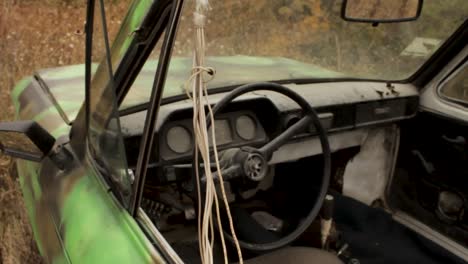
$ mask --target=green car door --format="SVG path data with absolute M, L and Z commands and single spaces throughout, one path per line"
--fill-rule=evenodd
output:
M 17 160 L 17 166 L 21 187 L 36 240 L 41 254 L 47 263 L 160 263 L 165 261 L 147 238 L 135 219 L 127 210 L 125 204 L 105 177 L 105 172 L 92 157 L 88 142 L 94 143 L 93 139 L 74 137 L 72 131 L 88 130 L 86 123 L 78 116 L 89 115 L 108 115 L 117 109 L 111 107 L 109 112 L 98 113 L 102 108 L 92 108 L 86 113 L 88 103 L 82 104 L 85 97 L 85 66 L 79 65 L 40 71 L 32 77 L 25 78 L 17 84 L 12 95 L 16 113 L 16 120 L 33 120 L 57 140 L 52 150 L 42 161 Z M 113 59 L 115 69 L 124 56 L 127 48 L 134 39 L 131 32 L 135 31 L 145 17 L 153 2 L 148 0 L 138 0 L 133 2 L 113 45 Z M 89 5 L 93 5 L 96 23 L 105 21 L 99 15 L 101 10 L 100 1 L 89 1 Z M 91 93 L 102 91 L 98 87 L 108 85 L 98 80 L 93 80 Z

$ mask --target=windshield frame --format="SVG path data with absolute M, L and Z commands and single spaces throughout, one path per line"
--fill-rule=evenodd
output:
M 128 70 L 135 59 L 140 59 L 145 50 L 141 50 L 141 43 L 148 45 L 150 38 L 159 39 L 161 34 L 157 34 L 159 28 L 165 28 L 168 19 L 165 11 L 171 1 L 167 0 L 154 1 L 150 0 L 136 0 L 132 2 L 124 22 L 121 27 L 118 35 L 122 34 L 122 30 L 128 22 L 139 27 L 134 29 L 131 34 L 124 32 L 124 36 L 131 40 L 118 65 L 110 69 L 114 77 L 108 78 L 108 81 L 100 83 L 100 87 L 91 87 L 94 79 L 102 76 L 93 75 L 92 64 L 92 57 L 93 29 L 95 20 L 100 18 L 95 14 L 96 10 L 95 4 L 103 0 L 88 0 L 86 17 L 88 22 L 85 26 L 86 28 L 85 73 L 85 100 L 77 115 L 76 119 L 73 121 L 70 133 L 70 143 L 78 159 L 82 161 L 89 158 L 97 162 L 97 157 L 91 155 L 92 146 L 90 146 L 91 142 L 89 137 L 90 125 L 93 112 L 90 105 L 92 89 L 99 89 L 106 93 L 110 91 L 116 94 L 121 90 L 122 85 L 116 81 L 128 80 Z M 114 175 L 108 175 L 110 172 L 99 170 L 100 174 L 112 188 L 114 193 L 119 201 L 120 192 L 124 191 L 122 187 L 108 179 Z M 105 64 L 109 64 L 109 57 L 114 58 L 112 53 L 106 54 L 97 67 L 105 66 L 106 70 L 100 72 L 104 74 L 109 74 L 108 68 Z M 139 22 L 132 21 L 128 18 L 133 18 L 136 7 L 140 7 L 140 12 L 144 12 L 143 16 L 139 15 Z M 109 123 L 113 111 L 108 111 L 106 114 Z M 119 202 L 130 211 L 130 203 L 126 204 L 121 201 Z M 134 199 L 135 192 L 130 193 L 129 201 Z M 111 49 L 115 52 L 116 48 L 114 40 Z M 145 25 L 147 30 L 139 30 Z M 161 22 L 154 26 L 155 20 Z M 117 98 L 112 102 L 117 103 Z M 154 15 L 159 19 L 153 19 Z
M 162 0 L 158 1 L 144 0 L 134 0 L 131 5 L 130 9 L 125 20 L 122 24 L 121 29 L 127 24 L 131 23 L 128 17 L 132 17 L 132 12 L 135 12 L 136 7 L 142 3 L 149 5 L 142 8 L 147 11 L 144 16 L 140 16 L 140 23 L 138 28 L 135 28 L 132 34 L 128 34 L 132 39 L 127 50 L 125 52 L 121 62 L 118 66 L 113 68 L 115 78 L 114 83 L 115 87 L 115 91 L 119 98 L 124 97 L 125 93 L 122 83 L 131 81 L 132 77 L 130 69 L 134 62 L 144 58 L 145 51 L 151 44 L 152 39 L 159 39 L 160 35 L 157 35 L 158 28 L 164 28 L 167 22 L 164 11 L 172 0 Z M 72 128 L 70 134 L 71 141 L 79 156 L 83 157 L 86 152 L 86 148 L 84 143 L 86 139 L 90 110 L 87 105 L 89 101 L 90 91 L 90 84 L 92 80 L 91 59 L 91 35 L 93 30 L 91 22 L 94 20 L 94 9 L 90 5 L 94 0 L 88 0 L 86 29 L 85 84 L 85 100 L 76 117 L 72 124 Z M 155 20 L 152 16 L 160 16 L 162 20 L 166 19 L 166 21 L 157 25 L 153 25 Z M 114 43 L 111 48 L 111 53 L 115 52 Z M 139 30 L 143 28 L 146 30 Z
M 436 50 L 432 56 L 428 58 L 424 64 L 408 78 L 404 80 L 403 79 L 404 83 L 413 83 L 418 89 L 422 89 L 436 74 L 438 72 L 442 69 L 458 54 L 462 51 L 466 44 L 465 40 L 468 38 L 468 17 L 441 46 Z

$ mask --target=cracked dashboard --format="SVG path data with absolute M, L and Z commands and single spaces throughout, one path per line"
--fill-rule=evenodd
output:
M 330 145 L 333 151 L 361 143 L 363 137 L 362 128 L 393 122 L 412 117 L 417 113 L 419 98 L 417 89 L 409 84 L 394 84 L 390 90 L 387 84 L 378 82 L 337 82 L 329 83 L 298 85 L 286 85 L 302 95 L 318 112 L 322 124 L 329 134 Z M 242 96 L 233 102 L 221 113 L 215 117 L 216 137 L 218 150 L 235 147 L 248 146 L 258 147 L 262 146 L 300 119 L 302 114 L 300 109 L 293 101 L 273 92 L 263 91 L 258 91 Z M 193 138 L 192 115 L 191 101 L 183 100 L 176 102 L 168 103 L 161 106 L 157 122 L 155 146 L 151 161 L 150 167 L 160 167 L 166 164 L 182 162 L 191 163 L 194 145 Z M 295 160 L 308 155 L 319 154 L 321 150 L 316 135 L 315 128 L 312 126 L 293 137 L 290 141 L 275 152 L 270 163 L 275 163 Z M 135 167 L 146 111 L 126 115 L 121 117 L 121 123 L 130 167 Z M 210 101 L 214 104 L 223 97 L 225 93 L 210 95 Z

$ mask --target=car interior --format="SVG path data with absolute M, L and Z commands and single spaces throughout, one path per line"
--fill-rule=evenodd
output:
M 186 74 L 184 66 L 190 64 L 193 48 L 189 38 L 192 28 L 182 14 L 179 35 L 174 42 L 175 56 L 165 84 L 160 84 L 160 97 L 175 95 L 170 101 L 163 98 L 159 109 L 155 100 L 120 112 L 120 123 L 129 168 L 138 176 L 143 175 L 144 185 L 140 207 L 154 227 L 153 233 L 159 235 L 155 247 L 163 246 L 175 262 L 198 263 L 226 261 L 226 254 L 233 263 L 456 263 L 467 263 L 468 219 L 465 213 L 468 205 L 466 122 L 445 114 L 424 110 L 424 95 L 438 93 L 444 102 L 460 107 L 463 103 L 466 72 L 462 66 L 448 67 L 441 72 L 443 62 L 428 60 L 410 79 L 382 74 L 386 69 L 373 69 L 386 78 L 355 75 L 343 75 L 320 68 L 308 68 L 299 62 L 302 58 L 281 54 L 263 58 L 265 46 L 254 40 L 241 48 L 242 52 L 225 52 L 223 43 L 233 46 L 232 40 L 241 40 L 248 27 L 237 24 L 229 28 L 242 27 L 235 39 L 218 32 L 219 42 L 212 41 L 212 54 L 206 57 L 209 69 L 195 63 L 205 60 L 197 57 L 204 40 L 198 24 L 192 73 L 189 81 L 204 79 L 196 75 L 206 72 L 216 84 L 211 83 L 212 92 L 204 94 L 210 106 L 195 103 L 195 87 L 191 96 L 180 80 Z M 355 9 L 347 9 L 345 0 L 341 16 L 346 21 L 365 22 L 376 28 L 380 22 L 392 22 L 384 7 L 381 13 L 371 12 L 362 19 L 360 1 L 353 1 Z M 404 50 L 392 59 L 402 56 L 417 56 L 388 70 L 406 72 L 418 63 L 418 51 L 429 49 L 423 44 L 435 41 L 417 37 L 404 49 L 396 44 L 395 50 Z M 203 256 L 205 239 L 200 219 L 211 213 L 219 218 L 208 225 L 212 257 Z M 200 151 L 198 121 L 206 117 L 206 128 L 214 132 L 206 134 L 207 152 Z M 283 21 L 287 7 L 273 10 L 263 21 Z M 273 31 L 269 35 L 276 35 L 276 27 L 288 31 L 283 22 L 271 27 L 267 22 L 257 25 Z M 213 191 L 216 197 L 216 212 L 211 212 L 207 202 Z M 296 43 L 301 53 L 312 52 L 308 42 Z M 424 77 L 428 83 L 437 68 L 440 74 L 431 85 L 419 82 Z M 155 64 L 156 55 L 163 59 L 167 48 L 160 55 L 157 48 L 148 62 Z M 158 97 L 156 88 L 161 80 L 156 77 L 150 101 Z M 415 16 L 400 22 L 417 18 L 422 10 L 413 0 Z M 145 68 L 138 77 L 151 78 L 153 74 Z M 366 59 L 371 48 L 365 49 L 366 44 L 358 43 Z M 388 40 L 381 43 L 382 53 L 386 55 Z M 313 12 L 299 4 L 300 14 Z M 149 164 L 142 165 L 141 157 L 147 158 L 150 147 Z M 276 62 L 280 62 L 282 71 L 273 71 Z M 373 81 L 380 79 L 399 79 L 403 81 Z M 255 31 L 253 40 L 265 33 Z M 380 16 L 384 19 L 372 21 L 372 16 Z M 444 58 L 442 48 L 436 57 Z M 215 23 L 226 23 L 219 16 Z M 338 55 L 341 46 L 335 41 Z M 395 26 L 389 32 L 403 29 Z M 376 50 L 371 56 L 381 57 Z M 214 78 L 217 67 L 221 74 Z M 145 83 L 137 79 L 135 86 Z M 257 82 L 264 79 L 280 81 Z
M 465 213 L 467 206 L 467 162 L 466 124 L 419 111 L 419 92 L 412 84 L 372 82 L 331 82 L 327 83 L 285 85 L 315 109 L 319 124 L 313 122 L 298 129 L 292 129 L 311 113 L 297 101 L 271 88 L 269 83 L 254 84 L 255 92 L 241 93 L 235 98 L 228 93 L 218 93 L 209 96 L 213 105 L 222 103 L 223 107 L 215 116 L 216 137 L 218 149 L 225 176 L 225 187 L 237 236 L 241 243 L 245 263 L 465 263 L 461 259 L 429 237 L 419 234 L 402 223 L 397 216 L 405 215 L 451 239 L 463 247 L 468 247 L 468 218 Z M 193 111 L 190 99 L 162 105 L 159 113 L 154 150 L 149 167 L 141 206 L 153 223 L 184 262 L 200 263 L 198 248 L 196 183 L 193 176 L 194 160 L 194 149 L 192 119 Z M 121 116 L 121 123 L 129 167 L 135 169 L 142 132 L 141 124 L 146 112 L 142 111 Z M 291 130 L 295 133 L 281 142 L 270 155 L 255 163 L 256 150 L 261 150 Z M 285 239 L 306 222 L 307 226 L 285 247 L 262 247 Z M 236 163 L 251 169 L 242 176 L 230 175 L 225 169 Z M 222 261 L 222 248 L 215 243 L 214 262 Z M 227 250 L 232 260 L 236 257 L 234 245 L 230 243 Z M 324 147 L 320 131 L 324 132 L 330 147 Z M 332 223 L 330 230 L 324 234 L 323 226 L 326 221 Z M 327 153 L 331 161 L 327 179 L 327 157 Z M 227 230 L 227 218 L 223 217 L 223 228 Z M 313 219 L 308 223 L 309 216 L 315 213 Z M 320 203 L 322 193 L 326 202 Z

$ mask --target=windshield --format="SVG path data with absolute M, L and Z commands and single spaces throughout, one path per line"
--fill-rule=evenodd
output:
M 341 1 L 307 0 L 235 0 L 211 1 L 212 9 L 209 13 L 206 28 L 207 52 L 207 65 L 215 68 L 217 73 L 214 80 L 207 84 L 209 88 L 263 81 L 332 78 L 352 78 L 386 80 L 405 80 L 415 73 L 464 21 L 468 12 L 468 0 L 437 1 L 433 0 L 424 1 L 422 12 L 418 20 L 409 22 L 380 24 L 376 27 L 369 24 L 343 21 L 340 16 Z M 192 62 L 193 38 L 194 33 L 192 20 L 193 0 L 186 2 L 181 18 L 164 93 L 165 97 L 184 94 L 183 86 L 190 73 Z M 124 102 L 121 109 L 148 101 L 152 82 L 157 64 L 158 52 L 153 52 Z

